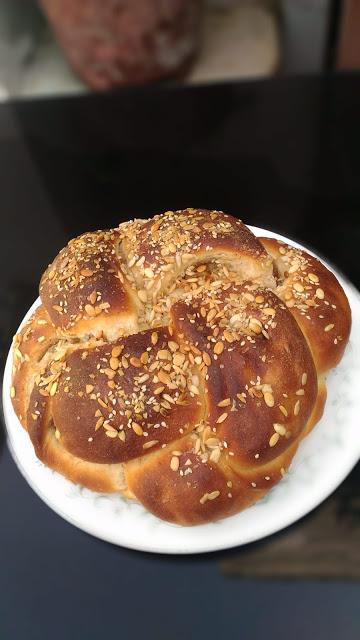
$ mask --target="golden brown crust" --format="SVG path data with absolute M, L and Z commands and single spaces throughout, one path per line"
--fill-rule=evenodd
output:
M 29 397 L 37 374 L 41 369 L 41 359 L 48 354 L 50 347 L 58 342 L 55 329 L 50 319 L 43 306 L 39 306 L 29 319 L 22 327 L 21 331 L 15 336 L 13 346 L 13 359 L 11 395 L 14 409 L 25 430 L 27 425 L 27 413 L 29 402 Z
M 71 481 L 81 484 L 94 491 L 107 492 L 115 492 L 119 491 L 127 493 L 130 498 L 131 494 L 127 491 L 122 464 L 106 464 L 102 465 L 90 462 L 74 455 L 66 449 L 60 441 L 58 432 L 54 424 L 52 416 L 52 396 L 40 394 L 41 388 L 35 387 L 31 394 L 30 403 L 33 409 L 29 416 L 28 425 L 29 434 L 33 443 L 36 454 L 50 468 L 61 473 Z
M 173 307 L 174 313 L 179 317 L 177 330 L 204 352 L 207 351 L 211 360 L 206 379 L 207 420 L 210 427 L 233 454 L 237 465 L 241 468 L 260 465 L 276 457 L 297 440 L 312 410 L 317 395 L 317 378 L 311 354 L 296 323 L 281 302 L 271 291 L 257 288 L 252 294 L 252 287 L 245 284 L 217 292 L 215 302 L 210 299 L 196 299 L 190 304 L 179 303 Z M 208 322 L 209 314 L 216 311 L 216 317 Z
M 126 281 L 117 254 L 120 237 L 116 229 L 83 234 L 69 243 L 58 255 L 45 272 L 40 282 L 40 297 L 54 325 L 69 335 L 80 336 L 91 334 L 101 337 L 102 333 L 110 339 L 114 339 L 114 335 L 119 335 L 120 328 L 127 333 L 137 331 L 137 316 L 136 299 Z
M 199 524 L 235 513 L 261 498 L 285 473 L 301 440 L 321 417 L 326 395 L 324 373 L 339 361 L 349 336 L 351 315 L 346 297 L 335 277 L 317 260 L 291 247 L 265 238 L 260 241 L 241 222 L 219 211 L 189 209 L 126 223 L 115 230 L 85 234 L 70 242 L 45 272 L 40 285 L 42 304 L 21 331 L 14 345 L 13 406 L 27 429 L 39 459 L 71 480 L 97 491 L 117 491 L 136 499 L 157 516 L 181 524 Z
M 241 221 L 221 212 L 202 209 L 187 209 L 175 212 L 170 211 L 148 220 L 140 220 L 120 226 L 120 235 L 123 236 L 122 245 L 128 259 L 127 264 L 138 279 L 147 281 L 146 269 L 151 269 L 155 277 L 172 271 L 179 272 L 186 266 L 208 259 L 213 260 L 215 256 L 220 256 L 223 262 L 231 261 L 237 256 L 236 267 L 239 273 L 246 270 L 247 277 L 253 280 L 259 277 L 263 280 L 265 275 L 272 275 L 272 265 L 268 255 L 258 240 Z
M 266 238 L 258 238 L 274 260 L 280 276 L 275 290 L 278 296 L 283 300 L 295 318 L 307 340 L 311 350 L 318 373 L 322 373 L 338 364 L 342 356 L 349 337 L 351 325 L 351 312 L 348 300 L 341 286 L 336 278 L 320 261 L 306 252 L 285 244 L 278 240 Z
M 156 331 L 149 330 L 125 338 L 109 345 L 74 351 L 66 361 L 66 365 L 58 381 L 58 389 L 52 401 L 52 414 L 54 422 L 58 426 L 60 441 L 68 451 L 85 460 L 100 463 L 112 463 L 123 462 L 142 455 L 151 449 L 156 449 L 189 430 L 203 417 L 204 411 L 201 390 L 196 386 L 197 396 L 188 389 L 196 368 L 187 367 L 183 376 L 179 375 L 173 363 L 180 354 L 170 350 L 169 343 L 175 342 L 176 335 L 171 336 L 165 327 Z M 151 339 L 156 335 L 157 343 L 153 345 Z M 189 363 L 185 353 L 184 364 Z
M 281 456 L 280 465 L 268 465 L 244 474 L 236 473 L 230 463 L 231 459 L 227 453 L 223 455 L 220 462 L 216 463 L 204 457 L 202 453 L 194 454 L 194 436 L 188 436 L 173 445 L 148 456 L 132 461 L 125 466 L 125 474 L 127 485 L 135 496 L 152 512 L 160 518 L 184 525 L 201 524 L 231 515 L 240 511 L 254 503 L 270 490 L 284 475 L 297 448 L 297 444 L 293 445 Z M 172 468 L 174 458 L 179 461 Z

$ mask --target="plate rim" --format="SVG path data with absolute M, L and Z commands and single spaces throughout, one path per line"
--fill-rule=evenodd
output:
M 274 524 L 264 528 L 261 534 L 248 535 L 245 539 L 236 540 L 236 527 L 233 542 L 218 542 L 216 538 L 209 542 L 204 540 L 204 544 L 197 544 L 195 549 L 189 543 L 183 545 L 175 544 L 166 548 L 155 543 L 148 544 L 145 540 L 143 544 L 132 543 L 128 533 L 124 535 L 123 539 L 111 532 L 107 534 L 98 529 L 95 521 L 91 526 L 76 519 L 60 507 L 56 501 L 52 501 L 33 478 L 25 469 L 21 462 L 13 444 L 9 424 L 14 418 L 18 423 L 19 428 L 23 429 L 13 409 L 8 392 L 10 387 L 10 376 L 12 360 L 12 351 L 10 346 L 6 361 L 3 378 L 3 411 L 7 442 L 12 457 L 21 474 L 40 499 L 58 515 L 77 528 L 93 536 L 115 545 L 133 550 L 170 555 L 182 555 L 215 552 L 242 546 L 263 539 L 276 533 L 293 524 L 311 512 L 332 494 L 348 475 L 359 460 L 360 453 L 355 446 L 351 458 L 334 476 L 333 481 L 328 483 L 319 496 L 319 492 L 314 492 L 313 498 L 308 501 L 304 508 L 300 508 L 297 513 L 283 516 Z M 356 298 L 360 308 L 360 293 L 352 283 L 336 268 L 312 249 L 296 241 L 276 232 L 256 226 L 246 225 L 257 236 L 272 237 L 306 251 L 320 260 L 338 279 L 346 293 L 350 292 Z M 39 304 L 38 297 L 28 310 L 20 324 L 18 330 Z M 182 527 L 178 525 L 171 525 L 177 529 L 191 530 L 195 527 Z M 225 517 L 220 524 L 230 520 Z M 164 523 L 151 514 L 160 524 Z M 196 528 L 203 527 L 209 525 L 197 525 Z M 216 527 L 217 523 L 211 523 Z M 119 496 L 123 500 L 127 499 Z

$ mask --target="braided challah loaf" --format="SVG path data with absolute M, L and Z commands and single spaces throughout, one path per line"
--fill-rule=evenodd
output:
M 12 395 L 14 408 L 42 461 L 71 480 L 100 492 L 119 492 L 138 501 L 160 518 L 186 525 L 208 522 L 238 512 L 259 499 L 284 475 L 301 440 L 321 417 L 326 395 L 323 375 L 340 360 L 349 336 L 351 316 L 348 300 L 333 274 L 311 255 L 270 238 L 257 239 L 242 222 L 219 211 L 188 209 L 121 224 L 117 229 L 87 233 L 69 242 L 45 272 L 40 283 L 41 304 L 15 338 Z

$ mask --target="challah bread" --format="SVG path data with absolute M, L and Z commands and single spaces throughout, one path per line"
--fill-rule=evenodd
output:
M 122 224 L 116 229 L 85 234 L 67 244 L 44 273 L 40 286 L 41 305 L 14 339 L 13 385 L 11 391 L 14 408 L 42 461 L 71 480 L 96 491 L 120 493 L 137 500 L 158 517 L 184 525 L 204 523 L 236 513 L 258 500 L 286 473 L 300 441 L 321 417 L 326 395 L 323 375 L 340 360 L 350 334 L 351 314 L 347 299 L 338 281 L 323 264 L 305 252 L 268 238 L 257 239 L 242 222 L 219 211 L 188 209 Z

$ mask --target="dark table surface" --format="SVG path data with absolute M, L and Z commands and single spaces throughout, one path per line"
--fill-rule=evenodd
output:
M 360 283 L 360 75 L 300 78 L 186 88 L 129 89 L 111 95 L 12 103 L 0 106 L 0 209 L 1 229 L 0 346 L 3 359 L 20 319 L 37 294 L 37 283 L 46 265 L 70 237 L 90 229 L 109 227 L 131 217 L 149 216 L 162 210 L 193 206 L 224 209 L 248 223 L 273 229 L 308 244 L 335 264 L 359 287 Z M 306 577 L 284 570 L 285 582 L 274 568 L 275 579 L 261 569 L 261 558 L 269 558 L 274 548 L 282 560 L 282 541 L 307 527 L 312 531 L 315 523 L 320 541 L 330 527 L 320 508 L 300 523 L 266 541 L 243 549 L 195 557 L 165 557 L 134 552 L 108 545 L 74 528 L 50 510 L 27 486 L 11 458 L 0 426 L 0 640 L 81 639 L 93 640 L 108 637 L 163 639 L 239 637 L 247 639 L 267 637 L 301 640 L 308 637 L 351 640 L 360 638 L 360 582 L 340 567 L 331 580 L 311 570 Z M 335 494 L 334 528 L 340 559 L 350 548 L 340 529 L 346 523 L 353 535 L 359 525 L 359 472 L 356 468 Z M 250 557 L 258 552 L 256 570 L 252 576 Z

